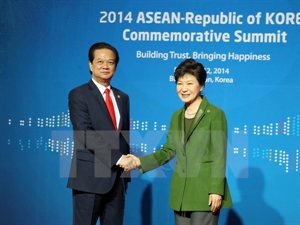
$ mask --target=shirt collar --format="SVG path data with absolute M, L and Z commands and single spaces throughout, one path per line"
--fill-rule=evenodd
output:
M 111 86 L 110 85 L 106 87 L 102 85 L 97 82 L 92 78 L 92 80 L 99 90 L 102 95 L 104 94 L 105 90 L 106 89 L 108 88 L 111 92 Z

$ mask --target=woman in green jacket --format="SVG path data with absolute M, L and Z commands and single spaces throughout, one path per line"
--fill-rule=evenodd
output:
M 197 62 L 193 59 L 187 59 L 181 62 L 175 71 L 176 90 L 179 97 L 184 103 L 184 107 L 174 112 L 171 120 L 166 142 L 166 144 L 157 152 L 138 158 L 132 155 L 126 156 L 134 158 L 142 173 L 152 170 L 168 162 L 176 156 L 177 159 L 170 186 L 170 195 L 169 206 L 174 210 L 176 225 L 190 225 L 194 224 L 209 225 L 216 225 L 218 221 L 220 209 L 232 206 L 231 197 L 225 175 L 226 165 L 227 135 L 227 124 L 224 112 L 216 106 L 209 103 L 206 97 L 200 94 L 205 85 L 206 77 L 206 72 L 202 64 Z

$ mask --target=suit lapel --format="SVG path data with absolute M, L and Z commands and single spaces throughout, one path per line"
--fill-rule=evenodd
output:
M 120 94 L 118 90 L 112 87 L 111 87 L 114 94 L 114 95 L 117 105 L 120 115 L 119 127 L 118 130 L 122 130 L 123 119 L 122 112 L 125 111 L 121 109 L 123 109 L 122 99 Z
M 91 94 L 95 99 L 98 103 L 98 104 L 103 112 L 103 113 L 107 119 L 107 120 L 112 122 L 111 118 L 108 111 L 106 104 L 102 95 L 102 94 L 97 87 L 93 82 L 91 79 L 89 82 L 89 84 L 91 88 Z M 100 113 L 99 114 L 100 116 Z
M 180 146 L 184 146 L 182 150 L 185 151 L 185 147 L 188 140 L 192 133 L 196 128 L 199 123 L 204 116 L 205 114 L 208 103 L 207 98 L 206 100 L 205 96 L 202 96 L 202 101 L 196 114 L 193 120 L 190 128 L 186 136 L 185 133 L 185 113 L 186 107 L 183 107 L 178 117 L 178 129 L 180 141 Z
M 203 96 L 202 98 L 203 98 L 198 110 L 193 120 L 189 130 L 186 137 L 186 140 L 187 142 L 190 136 L 197 126 L 203 117 L 204 117 L 206 108 L 207 108 L 208 103 L 207 99 Z M 184 121 L 184 118 L 183 119 Z
M 183 108 L 180 113 L 178 119 L 178 128 L 180 139 L 181 146 L 185 146 L 186 140 L 185 135 L 184 124 L 184 120 L 185 108 Z

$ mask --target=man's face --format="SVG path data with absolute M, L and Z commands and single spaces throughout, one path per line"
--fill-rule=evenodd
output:
M 116 70 L 116 67 L 115 56 L 114 52 L 109 49 L 96 49 L 94 53 L 94 60 L 91 62 L 89 62 L 90 71 L 92 72 L 92 77 L 99 83 L 105 86 L 109 85 L 110 81 L 114 74 Z

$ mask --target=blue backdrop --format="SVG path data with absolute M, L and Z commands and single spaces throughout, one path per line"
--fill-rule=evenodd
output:
M 66 97 L 71 89 L 89 80 L 87 50 L 93 43 L 101 41 L 109 42 L 119 50 L 121 59 L 112 84 L 129 94 L 131 101 L 131 151 L 138 156 L 156 151 L 164 142 L 172 112 L 183 106 L 176 94 L 173 73 L 175 67 L 185 58 L 192 57 L 203 63 L 209 73 L 204 93 L 210 101 L 223 109 L 227 116 L 229 128 L 227 175 L 235 206 L 221 212 L 220 224 L 227 225 L 300 225 L 299 121 L 300 29 L 300 0 L 263 0 L 259 1 L 209 0 L 186 1 L 182 0 L 124 0 L 120 1 L 98 0 L 1 0 L 0 5 L 1 12 L 0 49 L 1 103 L 0 214 L 0 224 L 9 225 L 71 224 L 72 216 L 71 192 L 66 186 L 73 144 Z M 132 172 L 133 178 L 128 190 L 124 225 L 148 225 L 174 224 L 173 213 L 168 207 L 169 183 L 174 161 L 143 176 L 136 171 Z

